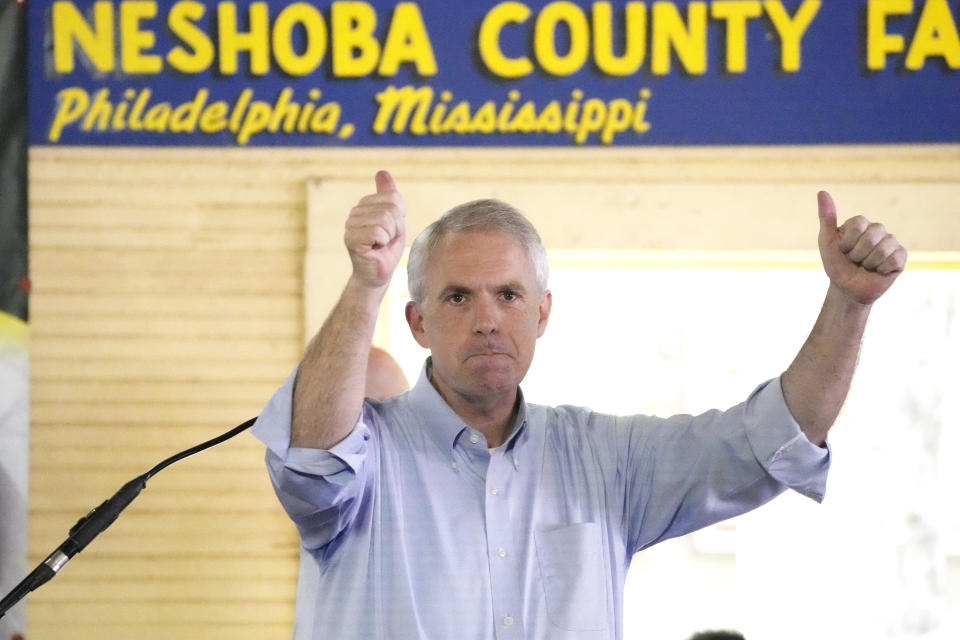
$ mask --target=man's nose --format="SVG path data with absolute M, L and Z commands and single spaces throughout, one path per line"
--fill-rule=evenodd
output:
M 485 335 L 488 335 L 497 331 L 499 326 L 499 310 L 495 300 L 488 299 L 482 295 L 475 306 L 474 317 L 474 332 Z

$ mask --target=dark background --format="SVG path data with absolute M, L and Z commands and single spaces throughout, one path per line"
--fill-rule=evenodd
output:
M 28 293 L 27 192 L 26 169 L 27 147 L 27 124 L 26 23 L 27 13 L 26 6 L 12 0 L 0 0 L 0 310 L 26 320 L 28 312 Z

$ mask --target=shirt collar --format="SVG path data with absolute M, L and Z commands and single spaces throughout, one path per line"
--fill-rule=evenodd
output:
M 421 424 L 442 451 L 452 451 L 459 436 L 468 427 L 437 391 L 429 379 L 432 368 L 432 359 L 427 357 L 418 379 L 408 395 L 410 405 Z M 518 396 L 519 408 L 512 430 L 505 443 L 507 448 L 512 448 L 518 435 L 526 424 L 527 408 L 522 392 L 518 387 Z

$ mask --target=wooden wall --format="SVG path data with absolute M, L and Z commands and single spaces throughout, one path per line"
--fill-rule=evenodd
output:
M 58 545 L 76 519 L 132 478 L 172 454 L 221 433 L 256 414 L 299 357 L 301 338 L 301 251 L 303 243 L 304 178 L 287 177 L 264 156 L 194 151 L 33 149 L 30 161 L 31 264 L 34 289 L 31 308 L 32 407 L 30 551 L 33 564 Z M 261 446 L 247 433 L 227 443 L 178 463 L 156 476 L 120 519 L 63 570 L 57 579 L 28 599 L 28 636 L 34 639 L 135 638 L 288 638 L 296 573 L 296 535 L 276 504 L 263 469 Z
M 32 426 L 30 494 L 30 563 L 35 564 L 58 545 L 79 516 L 162 458 L 215 435 L 256 414 L 298 359 L 305 336 L 305 293 L 319 309 L 338 295 L 345 267 L 340 238 L 346 203 L 372 190 L 375 169 L 391 168 L 400 185 L 415 180 L 413 227 L 441 212 L 440 197 L 452 185 L 537 182 L 537 189 L 523 189 L 539 211 L 536 221 L 552 248 L 623 248 L 622 224 L 642 231 L 652 224 L 657 248 L 684 246 L 685 229 L 707 242 L 703 219 L 717 220 L 738 210 L 737 196 L 748 193 L 793 205 L 802 193 L 810 213 L 816 188 L 839 189 L 846 205 L 877 209 L 913 250 L 956 251 L 960 248 L 960 145 L 915 147 L 699 149 L 427 150 L 160 149 L 32 148 L 30 158 Z M 31 639 L 289 638 L 297 561 L 296 535 L 272 496 L 258 443 L 248 434 L 173 466 L 153 479 L 138 500 L 52 582 L 28 598 L 28 634 Z M 642 204 L 675 216 L 646 222 L 605 217 L 608 230 L 585 240 L 577 229 L 602 229 L 597 218 L 578 213 L 551 218 L 551 183 L 569 198 L 571 181 L 584 207 L 602 212 Z M 772 211 L 768 219 L 733 228 L 752 235 L 744 248 L 793 243 L 793 224 Z M 327 182 L 330 201 L 311 228 L 311 257 L 328 276 L 305 286 L 307 191 Z

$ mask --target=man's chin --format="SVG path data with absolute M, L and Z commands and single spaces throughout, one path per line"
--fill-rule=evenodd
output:
M 472 372 L 472 377 L 475 382 L 475 387 L 489 393 L 498 393 L 515 389 L 519 384 L 521 378 L 512 366 L 486 366 L 475 368 Z

